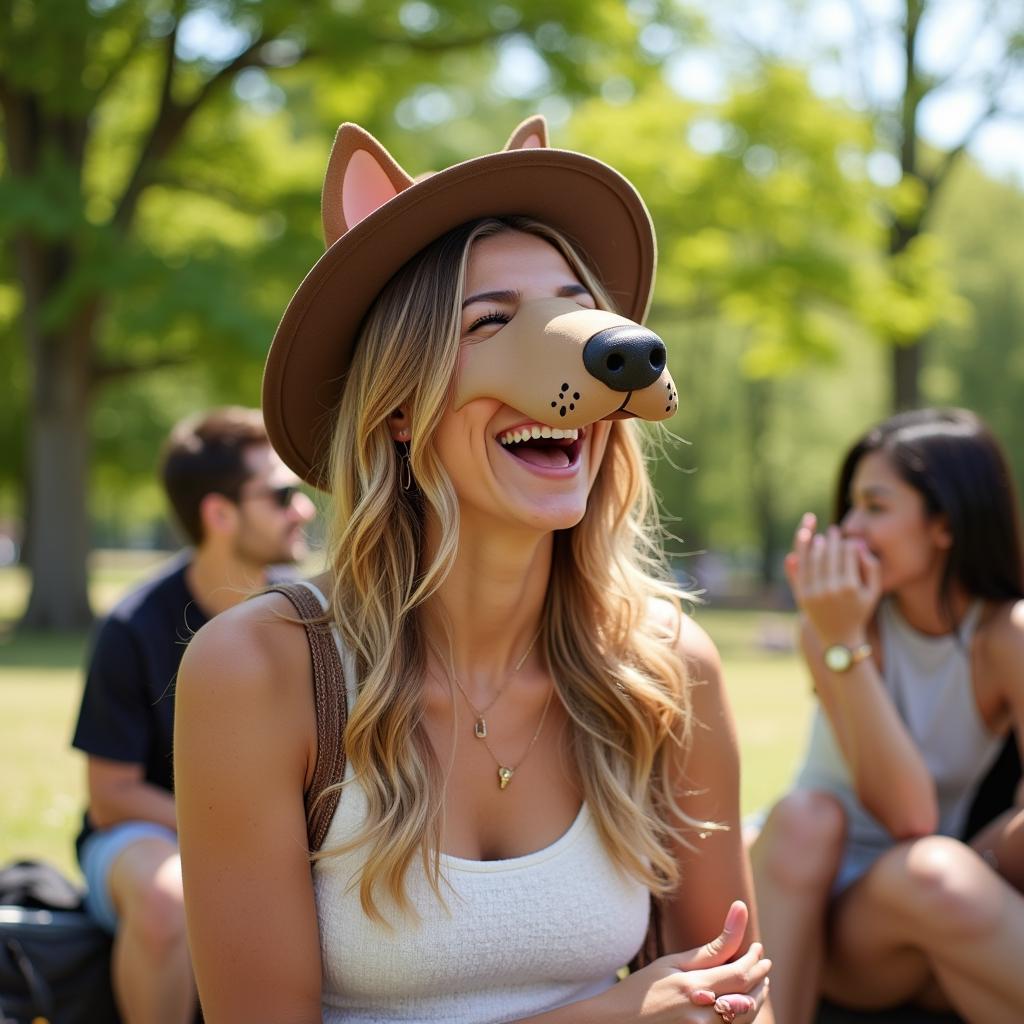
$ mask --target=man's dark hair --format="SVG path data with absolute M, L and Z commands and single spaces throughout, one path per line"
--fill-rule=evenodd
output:
M 198 545 L 204 540 L 199 505 L 207 494 L 217 493 L 237 502 L 243 485 L 252 474 L 245 457 L 248 450 L 270 444 L 259 410 L 240 407 L 222 407 L 192 416 L 178 423 L 172 430 L 164 446 L 161 459 L 161 478 L 176 520 L 191 542 Z

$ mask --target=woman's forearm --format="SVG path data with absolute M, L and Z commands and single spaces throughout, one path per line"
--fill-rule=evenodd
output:
M 811 667 L 822 708 L 828 716 L 850 771 L 856 792 L 862 804 L 898 839 L 930 834 L 938 827 L 938 804 L 934 781 L 921 754 L 892 703 L 873 662 L 868 659 L 842 673 L 831 672 L 822 662 Z

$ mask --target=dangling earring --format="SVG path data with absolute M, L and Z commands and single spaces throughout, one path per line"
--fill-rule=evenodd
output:
M 401 455 L 400 480 L 400 486 L 405 491 L 410 491 L 413 487 L 410 453 L 410 443 L 407 441 L 400 443 L 402 447 Z

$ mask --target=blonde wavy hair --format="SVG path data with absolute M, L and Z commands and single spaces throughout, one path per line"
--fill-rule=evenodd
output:
M 424 677 L 428 645 L 437 653 L 442 646 L 424 631 L 422 609 L 453 566 L 459 538 L 459 505 L 453 486 L 431 442 L 449 400 L 457 364 L 465 272 L 474 241 L 510 230 L 544 238 L 560 251 L 601 308 L 613 308 L 603 288 L 565 236 L 526 217 L 474 221 L 442 237 L 403 267 L 381 292 L 365 322 L 338 409 L 329 466 L 335 508 L 328 532 L 328 557 L 334 578 L 330 613 L 356 659 L 359 687 L 344 739 L 348 759 L 366 794 L 368 810 L 364 829 L 348 843 L 314 854 L 315 860 L 367 846 L 359 887 L 362 909 L 373 920 L 386 923 L 377 900 L 385 892 L 402 912 L 414 913 L 403 883 L 412 859 L 418 855 L 431 886 L 443 901 L 440 856 L 444 773 L 422 729 L 419 680 Z M 632 420 L 613 421 L 606 451 L 580 524 L 555 534 L 552 566 L 538 643 L 572 723 L 571 741 L 585 799 L 605 847 L 620 867 L 659 894 L 671 891 L 679 872 L 669 847 L 692 827 L 710 827 L 687 816 L 680 805 L 671 767 L 685 753 L 693 727 L 686 668 L 674 650 L 670 617 L 653 614 L 652 601 L 669 601 L 678 612 L 682 594 L 671 582 L 660 551 L 660 532 L 639 429 Z M 411 467 L 415 488 L 402 489 L 400 455 L 389 428 L 389 414 L 405 403 L 411 404 Z M 440 525 L 438 551 L 428 558 L 422 545 L 428 516 Z

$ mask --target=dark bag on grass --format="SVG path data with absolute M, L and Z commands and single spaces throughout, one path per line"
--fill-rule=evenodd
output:
M 82 908 L 82 892 L 54 868 L 37 861 L 23 861 L 0 869 L 0 1023 L 5 1024 L 120 1024 L 111 990 L 110 973 L 111 938 L 88 917 Z

